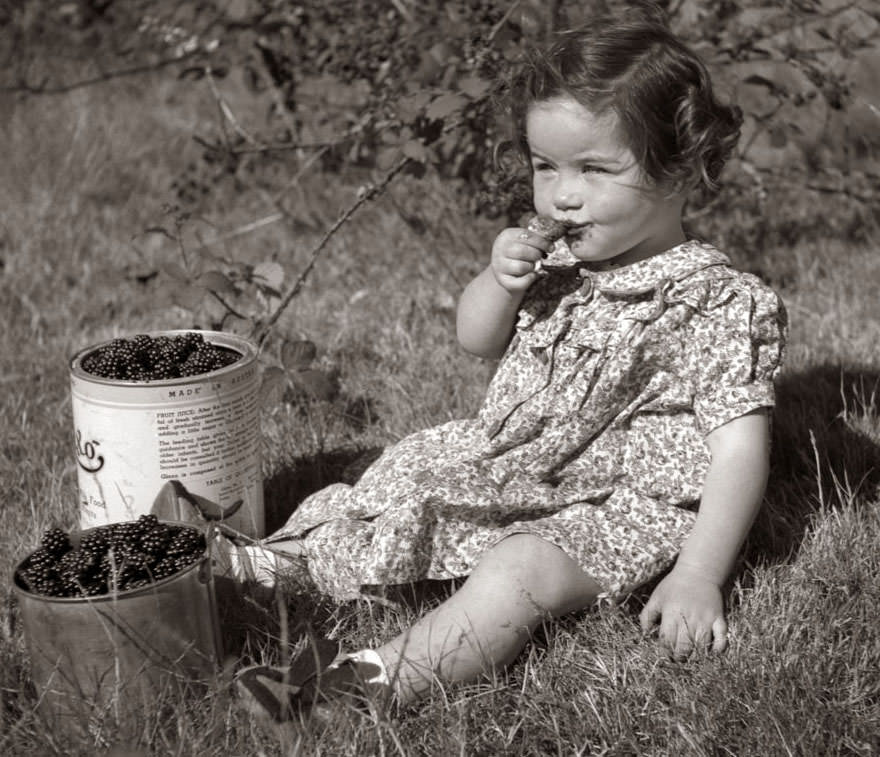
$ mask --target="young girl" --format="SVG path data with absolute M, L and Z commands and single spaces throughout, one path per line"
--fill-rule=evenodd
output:
M 309 650 L 290 671 L 256 667 L 241 673 L 238 690 L 253 709 L 281 721 L 320 699 L 371 689 L 408 703 L 428 691 L 434 681 L 470 681 L 515 659 L 541 621 L 590 607 L 599 597 L 620 597 L 667 571 L 640 614 L 643 630 L 659 625 L 660 642 L 678 659 L 698 648 L 725 649 L 727 634 L 722 589 L 761 502 L 768 472 L 769 417 L 784 344 L 785 314 L 779 298 L 755 277 L 735 270 L 726 256 L 706 243 L 686 239 L 681 214 L 687 194 L 700 185 L 714 187 L 739 134 L 740 112 L 717 101 L 704 66 L 656 17 L 641 17 L 603 20 L 561 35 L 512 79 L 509 96 L 514 133 L 531 170 L 536 213 L 562 224 L 564 239 L 554 244 L 539 229 L 507 228 L 496 237 L 488 266 L 465 288 L 458 307 L 457 330 L 462 347 L 478 356 L 501 359 L 479 415 L 413 434 L 387 449 L 354 486 L 336 484 L 307 498 L 271 541 L 273 549 L 303 557 L 317 588 L 339 598 L 356 597 L 362 586 L 468 576 L 460 589 L 406 632 L 373 650 L 357 652 L 329 669 Z

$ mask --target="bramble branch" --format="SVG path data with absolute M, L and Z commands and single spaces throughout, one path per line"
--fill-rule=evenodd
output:
M 277 307 L 268 317 L 265 322 L 256 327 L 252 336 L 260 346 L 264 343 L 272 328 L 293 299 L 301 289 L 321 253 L 329 241 L 335 234 L 363 205 L 381 195 L 387 188 L 393 180 L 411 161 L 409 157 L 404 157 L 388 170 L 379 183 L 361 188 L 354 203 L 344 210 L 311 251 L 308 262 L 292 286 L 282 297 Z
M 11 93 L 25 93 L 39 95 L 51 95 L 68 93 L 75 90 L 103 83 L 119 78 L 157 71 L 172 65 L 178 64 L 192 57 L 201 51 L 197 50 L 192 52 L 147 64 L 106 72 L 99 75 L 67 84 L 49 86 L 45 78 L 40 84 L 34 85 L 22 80 L 14 86 L 0 88 L 0 92 Z

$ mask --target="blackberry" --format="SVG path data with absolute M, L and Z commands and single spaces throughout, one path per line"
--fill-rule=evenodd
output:
M 101 555 L 97 568 L 99 574 L 103 576 L 106 581 L 115 573 L 119 571 L 122 565 L 122 560 L 116 553 L 115 548 L 111 548 Z
M 174 535 L 168 545 L 166 552 L 167 555 L 182 555 L 194 552 L 201 552 L 204 548 L 204 540 L 202 534 L 195 530 L 186 528 Z
M 128 591 L 148 585 L 151 583 L 150 579 L 145 577 L 133 577 L 123 582 L 119 587 L 120 591 Z
M 98 553 L 103 553 L 107 548 L 109 544 L 109 532 L 105 527 L 100 527 L 91 530 L 84 534 L 80 541 L 80 548 L 86 550 Z
M 32 583 L 29 582 L 29 589 L 34 593 L 50 596 L 63 596 L 64 588 L 56 575 L 47 577 L 36 580 Z
M 176 564 L 176 557 L 169 556 L 163 558 L 157 562 L 150 572 L 155 580 L 160 580 L 170 576 L 178 571 Z
M 132 543 L 120 547 L 119 556 L 123 569 L 127 569 L 130 573 L 133 572 L 138 573 L 146 570 L 152 561 L 151 556 Z
M 204 340 L 199 332 L 188 332 L 180 335 L 151 337 L 147 334 L 138 334 L 129 339 L 118 338 L 86 355 L 80 364 L 85 372 L 105 378 L 143 382 L 197 375 L 221 368 L 234 362 L 240 358 L 240 354 L 233 350 L 218 347 Z
M 185 360 L 192 350 L 178 337 L 174 337 L 165 347 L 163 353 L 163 357 L 173 365 L 178 366 Z
M 102 581 L 93 579 L 93 580 L 80 586 L 80 591 L 83 596 L 90 597 L 99 596 L 106 593 L 107 589 L 106 583 Z
M 142 354 L 147 352 L 153 340 L 148 334 L 136 334 L 131 340 L 132 348 L 138 353 Z
M 136 522 L 124 522 L 122 523 L 111 524 L 109 533 L 108 546 L 118 550 L 130 544 L 140 536 L 140 528 Z
M 151 379 L 158 380 L 166 380 L 180 377 L 180 368 L 170 360 L 164 357 L 154 363 L 152 368 Z
M 80 549 L 73 549 L 64 554 L 58 561 L 56 568 L 59 576 L 62 580 L 79 579 L 87 574 L 96 564 L 94 554 Z
M 52 586 L 57 582 L 58 578 L 53 566 L 40 566 L 35 568 L 23 568 L 18 574 L 21 581 L 30 591 L 37 593 L 43 594 L 47 593 L 47 588 Z
M 32 566 L 24 567 L 20 575 L 25 578 L 28 584 L 36 584 L 50 579 L 57 578 L 57 574 L 54 564 L 46 564 L 44 565 Z
M 63 554 L 70 549 L 70 542 L 67 533 L 63 530 L 59 528 L 51 528 L 42 535 L 41 544 L 45 550 L 52 555 L 58 556 Z
M 189 355 L 180 369 L 183 375 L 197 375 L 211 371 L 214 363 L 212 349 L 210 345 L 204 344 Z
M 143 551 L 156 555 L 162 552 L 170 540 L 170 535 L 165 529 L 157 528 L 143 535 L 140 540 L 140 545 Z
M 201 557 L 201 553 L 197 551 L 194 551 L 174 556 L 174 563 L 176 571 L 180 571 L 197 562 Z
M 30 568 L 39 568 L 43 566 L 51 566 L 55 564 L 56 560 L 56 556 L 45 547 L 41 547 L 32 553 L 27 560 L 27 566 Z
M 155 513 L 154 513 L 140 515 L 137 521 L 138 526 L 147 531 L 151 531 L 163 527 Z
M 153 514 L 139 516 L 138 520 L 98 527 L 83 534 L 77 548 L 72 547 L 69 537 L 62 529 L 51 529 L 42 535 L 40 547 L 24 560 L 17 574 L 18 581 L 31 592 L 56 597 L 92 597 L 115 591 L 126 591 L 172 575 L 198 561 L 204 553 L 205 543 L 203 534 L 193 527 L 164 524 Z
M 205 343 L 204 337 L 198 332 L 187 332 L 186 334 L 180 335 L 177 338 L 184 347 L 187 353 L 187 354 L 197 349 L 201 344 Z

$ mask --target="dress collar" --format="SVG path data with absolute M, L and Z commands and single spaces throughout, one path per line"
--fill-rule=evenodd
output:
M 700 270 L 713 266 L 730 265 L 730 259 L 711 245 L 694 240 L 689 240 L 666 251 L 645 259 L 617 268 L 594 270 L 577 259 L 566 249 L 554 250 L 553 259 L 557 270 L 576 270 L 582 278 L 589 278 L 595 288 L 608 293 L 637 294 L 655 290 L 661 283 L 679 281 Z

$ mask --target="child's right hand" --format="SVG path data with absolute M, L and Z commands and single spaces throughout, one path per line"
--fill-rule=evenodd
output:
M 551 250 L 553 243 L 541 235 L 524 228 L 511 227 L 504 230 L 497 236 L 493 244 L 491 258 L 491 268 L 496 281 L 502 288 L 512 293 L 522 293 L 537 279 L 535 264 Z

